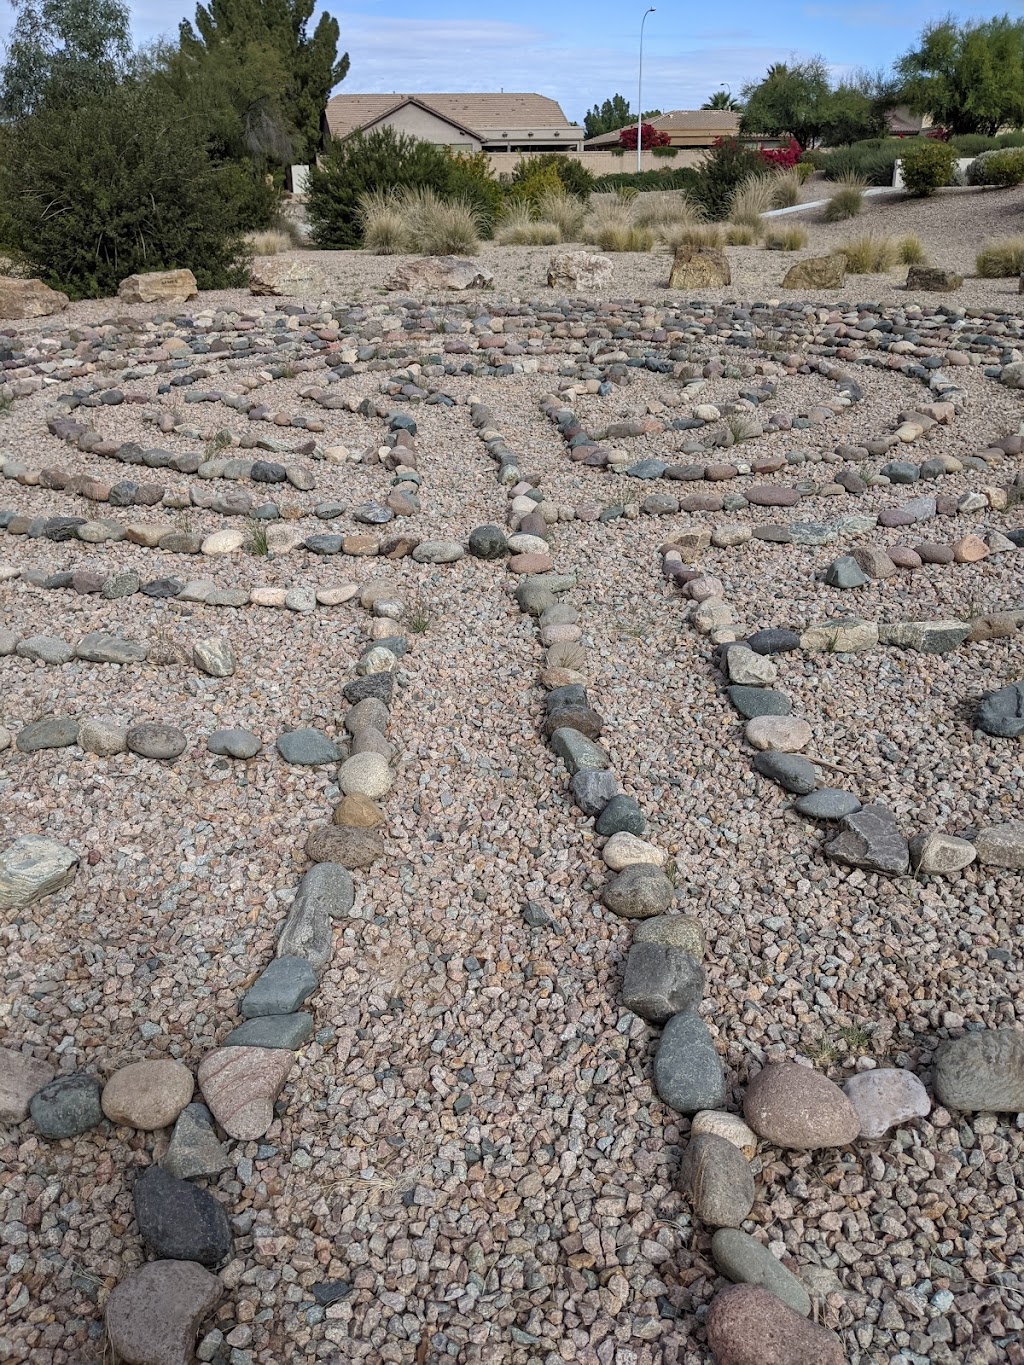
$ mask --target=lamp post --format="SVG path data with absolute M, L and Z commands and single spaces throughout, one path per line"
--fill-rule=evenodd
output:
M 638 98 L 636 164 L 637 173 L 641 172 L 642 108 L 642 75 L 644 27 L 649 14 L 655 12 L 655 7 L 650 7 L 645 12 L 642 19 L 640 33 L 638 81 Z

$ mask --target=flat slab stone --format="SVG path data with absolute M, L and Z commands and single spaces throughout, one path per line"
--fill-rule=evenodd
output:
M 762 751 L 755 755 L 752 765 L 755 771 L 775 782 L 789 792 L 799 795 L 805 795 L 814 791 L 816 784 L 816 772 L 812 762 L 800 755 L 770 751 Z
M 570 774 L 574 775 L 583 770 L 602 770 L 610 768 L 610 759 L 604 750 L 574 729 L 567 727 L 563 727 L 555 730 L 551 737 L 551 746 L 554 751 L 564 762 Z
M 342 755 L 339 747 L 320 731 L 311 727 L 283 733 L 276 742 L 277 748 L 282 757 L 288 762 L 299 765 L 316 765 L 337 762 Z
M 230 1033 L 224 1041 L 224 1046 L 248 1046 L 289 1049 L 294 1051 L 299 1048 L 313 1036 L 314 1028 L 312 1016 L 306 1012 L 270 1015 L 248 1020 Z
M 80 640 L 75 649 L 76 658 L 91 662 L 122 664 L 145 661 L 148 655 L 148 648 L 139 642 L 123 638 L 111 633 L 97 630 L 90 632 Z
M 330 963 L 333 947 L 333 920 L 347 917 L 354 903 L 354 888 L 351 874 L 340 865 L 324 862 L 313 867 L 303 878 L 278 940 L 277 953 L 283 956 L 296 956 L 305 958 L 316 972 L 320 972 Z
M 198 1078 L 204 1099 L 219 1124 L 230 1136 L 240 1140 L 251 1140 L 264 1136 L 274 1120 L 273 1105 L 285 1083 L 293 1065 L 292 1054 L 286 1050 L 257 1047 L 222 1047 L 208 1053 L 199 1065 Z
M 110 1292 L 104 1310 L 107 1333 L 118 1359 L 129 1365 L 192 1365 L 199 1327 L 221 1300 L 224 1290 L 221 1280 L 196 1262 L 163 1260 L 146 1263 L 125 1278 Z
M 15 908 L 22 908 L 60 889 L 73 878 L 79 862 L 78 855 L 55 841 L 41 836 L 26 835 L 18 838 L 0 854 L 0 911 Z
M 762 716 L 787 716 L 791 713 L 792 705 L 788 695 L 778 690 L 766 687 L 754 687 L 739 685 L 731 685 L 726 688 L 726 694 L 730 702 L 742 717 L 749 720 Z
M 937 1098 L 946 1108 L 966 1112 L 1017 1113 L 1024 1111 L 1024 1032 L 1011 1028 L 973 1030 L 959 1038 L 942 1043 L 937 1050 L 935 1060 L 934 1087 Z
M 277 956 L 270 963 L 241 1000 L 240 1011 L 244 1019 L 252 1019 L 268 1015 L 280 1015 L 293 1014 L 318 986 L 318 976 L 306 958 L 291 956 Z
M 37 1091 L 48 1084 L 54 1077 L 54 1068 L 28 1054 L 0 1047 L 0 1123 L 21 1123 L 28 1115 L 30 1102 Z
M 975 840 L 978 861 L 985 865 L 1013 869 L 1024 869 L 1024 821 L 1013 821 L 1002 825 L 989 827 L 980 831 Z
M 841 819 L 839 830 L 823 845 L 824 856 L 848 865 L 873 871 L 900 875 L 909 871 L 910 857 L 908 842 L 900 832 L 894 814 L 886 807 L 877 804 L 868 806 Z
M 77 743 L 79 734 L 79 723 L 71 717 L 47 717 L 26 726 L 17 734 L 16 746 L 20 752 L 30 753 L 42 750 L 64 748 Z

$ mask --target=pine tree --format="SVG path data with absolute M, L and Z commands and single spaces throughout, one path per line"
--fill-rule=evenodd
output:
M 261 73 L 261 88 L 245 110 L 249 140 L 280 140 L 274 124 L 278 118 L 292 143 L 292 155 L 306 162 L 314 161 L 319 144 L 322 113 L 332 89 L 345 77 L 349 68 L 348 54 L 337 55 L 340 32 L 338 21 L 325 12 L 311 34 L 308 27 L 315 8 L 315 0 L 213 0 L 197 6 L 195 26 L 184 20 L 179 28 L 181 56 L 234 70 L 236 79 L 254 67 Z

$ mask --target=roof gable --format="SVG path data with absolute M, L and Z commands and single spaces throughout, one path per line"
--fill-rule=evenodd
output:
M 571 123 L 555 100 L 533 93 L 491 93 L 338 94 L 327 103 L 326 119 L 329 130 L 334 137 L 343 138 L 370 124 L 378 122 L 411 101 L 463 131 L 479 137 L 482 132 L 517 129 L 546 128 L 575 131 L 578 126 Z

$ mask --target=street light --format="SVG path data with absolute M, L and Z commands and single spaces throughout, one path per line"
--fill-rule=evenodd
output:
M 639 53 L 638 88 L 637 142 L 636 152 L 637 160 L 636 167 L 638 174 L 641 170 L 642 99 L 642 72 L 644 27 L 649 14 L 655 12 L 655 7 L 650 7 L 645 12 L 641 23 Z

